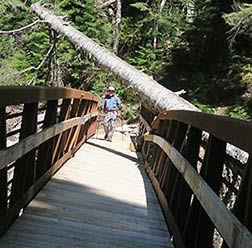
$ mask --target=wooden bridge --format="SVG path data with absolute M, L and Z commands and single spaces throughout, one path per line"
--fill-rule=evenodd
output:
M 251 123 L 218 116 L 189 111 L 167 111 L 157 115 L 142 106 L 137 138 L 124 135 L 119 132 L 115 134 L 115 140 L 111 143 L 105 141 L 95 134 L 97 125 L 97 107 L 99 99 L 87 92 L 63 88 L 31 87 L 0 87 L 0 216 L 0 246 L 5 248 L 75 247 L 93 248 L 98 247 L 200 247 L 240 247 L 247 248 L 252 247 L 252 166 L 251 162 L 252 144 L 252 128 Z M 237 150 L 244 156 L 238 159 L 228 153 L 230 149 Z M 133 139 L 138 152 L 130 152 L 129 146 Z M 10 129 L 10 124 L 20 122 L 20 126 Z

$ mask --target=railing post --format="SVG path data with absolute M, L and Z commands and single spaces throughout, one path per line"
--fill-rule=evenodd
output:
M 49 169 L 52 164 L 52 160 L 54 149 L 55 142 L 55 138 L 51 138 L 51 139 L 47 141 L 43 144 L 39 146 L 38 157 L 36 169 L 36 179 L 39 179 L 47 169 Z M 53 125 L 55 124 L 57 120 L 57 116 L 58 100 L 52 100 L 47 102 L 47 106 L 44 121 L 43 129 Z
M 0 170 L 0 218 L 6 214 L 7 210 L 7 167 L 3 168 L 5 169 Z M 1 107 L 3 108 L 0 108 L 0 149 L 5 149 L 6 147 L 6 111 L 5 107 Z
M 167 156 L 164 151 L 160 148 L 161 153 L 160 154 L 156 164 L 156 178 L 158 179 L 159 183 L 164 173 L 163 173 L 165 169 L 165 163 Z M 161 137 L 166 138 L 168 137 L 167 126 L 169 126 L 170 121 L 169 120 L 167 121 L 161 121 L 163 122 L 163 126 L 162 131 L 160 134 Z
M 221 181 L 226 147 L 226 143 L 211 135 L 210 135 L 208 139 L 207 147 L 206 149 L 202 166 L 200 173 L 206 182 L 212 189 L 218 196 L 221 185 Z M 213 239 L 214 225 L 210 219 L 201 206 L 197 199 L 195 196 L 192 205 L 192 210 L 190 214 L 190 218 L 185 237 L 186 243 L 193 243 L 194 247 L 211 246 Z M 190 239 L 194 236 L 194 240 Z
M 251 212 L 252 206 L 252 159 L 252 155 L 250 155 L 246 165 L 240 188 L 233 210 L 233 212 L 241 222 L 243 224 L 248 227 L 249 231 L 252 232 L 252 210 Z
M 64 149 L 64 153 L 69 152 L 71 150 L 73 143 L 73 141 L 72 143 L 74 136 L 75 138 L 75 134 L 77 127 L 75 127 L 77 126 L 73 127 L 68 131 L 68 135 L 66 144 Z M 74 99 L 72 105 L 72 107 L 70 113 L 70 119 L 76 117 L 77 117 L 78 113 L 78 111 L 80 103 L 80 99 Z
M 167 176 L 168 176 L 165 187 L 165 194 L 171 210 L 175 207 L 176 203 L 176 194 L 178 193 L 176 187 L 174 189 L 174 184 L 176 183 L 176 179 L 179 172 L 177 170 L 172 164 L 171 161 L 168 165 L 168 170 Z M 179 122 L 177 124 L 176 132 L 174 138 L 173 144 L 172 144 L 179 152 L 184 142 L 184 141 L 188 127 L 189 126 L 183 123 Z
M 155 175 L 156 176 L 157 169 L 158 165 L 158 163 L 162 150 L 158 145 L 154 144 L 153 143 L 152 153 L 150 161 L 150 164 L 151 168 Z M 165 130 L 164 121 L 160 121 L 159 127 L 158 128 L 155 132 L 156 135 L 163 136 Z
M 84 116 L 87 112 L 87 108 L 89 101 L 84 99 L 82 99 L 79 110 L 79 113 L 77 113 L 81 116 Z M 84 138 L 85 128 L 86 124 L 84 124 L 80 126 L 80 130 L 79 135 L 77 142 L 77 144 L 80 144 Z
M 86 140 L 89 138 L 89 136 L 88 138 L 89 132 L 90 120 L 89 120 L 85 123 L 84 128 L 83 139 Z M 88 101 L 86 106 L 85 107 L 85 114 L 89 113 L 92 107 L 92 102 L 90 101 Z
M 64 145 L 66 141 L 67 131 L 65 131 L 56 137 L 56 144 L 53 156 L 53 165 L 62 155 L 63 157 L 63 151 Z M 61 122 L 66 120 L 69 118 L 70 112 L 71 99 L 63 99 L 62 106 L 60 111 L 59 122 Z
M 190 205 L 192 198 L 193 193 L 192 191 L 180 174 L 180 177 L 177 183 L 179 188 L 179 192 L 177 196 L 177 200 L 179 204 L 176 209 L 176 214 L 175 212 L 177 222 L 180 229 L 184 232 L 185 230 L 187 217 L 190 212 Z M 197 163 L 199 158 L 199 154 L 201 143 L 202 135 L 202 131 L 196 128 L 192 127 L 190 127 L 184 151 L 184 156 L 197 172 Z
M 96 130 L 97 118 L 97 116 L 93 117 L 92 116 L 91 123 L 92 121 L 90 136 L 94 135 Z M 96 112 L 97 110 L 97 103 L 93 101 L 92 102 L 92 107 L 91 112 Z
M 35 179 L 35 160 L 36 152 L 34 148 L 32 151 L 31 151 L 15 162 L 15 166 L 13 180 L 10 205 L 13 206 L 15 202 L 33 183 Z M 38 103 L 28 103 L 24 105 L 24 107 L 21 128 L 19 141 L 37 132 L 37 119 Z
M 168 181 L 170 174 L 169 175 L 171 168 L 171 162 L 168 156 L 167 155 L 164 161 L 164 171 L 162 175 L 161 174 L 160 182 L 160 186 L 161 188 L 164 192 L 165 193 L 167 189 L 166 184 Z M 177 127 L 178 123 L 177 121 L 172 120 L 168 122 L 170 123 L 169 124 L 167 133 L 166 140 L 171 144 L 173 143 L 176 132 Z

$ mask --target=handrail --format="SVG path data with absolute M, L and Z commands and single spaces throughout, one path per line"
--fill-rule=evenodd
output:
M 99 97 L 95 96 L 88 92 L 70 88 L 56 87 L 50 87 L 30 86 L 0 86 L 0 107 L 11 105 L 15 105 L 24 103 L 39 102 L 52 100 L 63 99 L 84 99 L 99 102 Z
M 237 120 L 230 118 L 189 111 L 168 111 L 161 113 L 155 117 L 145 109 L 141 118 L 143 127 L 146 132 L 149 124 L 153 129 L 143 136 L 144 140 L 142 149 L 146 164 L 145 167 L 148 173 L 159 198 L 163 211 L 177 247 L 212 247 L 214 236 L 221 244 L 221 240 L 215 230 L 216 228 L 224 241 L 223 247 L 252 247 L 251 222 L 251 215 L 252 203 L 250 194 L 252 182 L 251 144 L 249 140 L 252 133 L 252 126 L 249 122 Z M 227 142 L 249 153 L 250 158 L 244 167 L 241 183 L 234 167 L 233 160 L 230 168 L 226 148 Z M 228 194 L 237 196 L 231 200 L 234 206 L 232 212 L 222 201 Z M 232 175 L 231 181 L 226 181 L 230 171 Z
M 150 141 L 158 145 L 166 154 L 171 160 L 174 165 L 183 176 L 183 177 L 193 191 L 195 195 L 198 199 L 214 223 L 216 227 L 222 235 L 229 246 L 230 247 L 239 247 L 243 248 L 252 247 L 252 235 L 226 207 L 219 199 L 217 196 L 204 180 L 195 170 L 189 162 L 170 144 L 166 140 L 159 136 L 155 135 L 145 135 L 144 138 L 145 141 Z
M 1 237 L 14 220 L 18 217 L 20 210 L 26 206 L 53 175 L 79 148 L 83 143 L 95 133 L 97 114 L 97 106 L 100 99 L 88 92 L 68 88 L 46 87 L 0 87 L 0 195 L 0 235 Z M 12 120 L 21 121 L 20 127 L 14 133 L 10 130 L 7 134 L 7 125 Z M 19 142 L 7 148 L 7 142 L 9 138 L 13 138 L 13 135 Z M 7 113 L 7 109 L 16 109 L 14 105 L 20 105 L 18 113 Z
M 0 158 L 1 156 L 0 165 L 0 170 L 4 168 L 9 164 L 14 161 L 20 158 L 26 154 L 46 141 L 67 130 L 78 125 L 82 125 L 84 124 L 93 117 L 94 117 L 98 116 L 98 112 L 95 112 L 87 114 L 85 116 L 81 117 L 76 117 L 72 119 L 64 121 L 53 126 L 47 128 L 38 133 L 31 135 L 26 138 L 25 138 L 18 143 L 4 150 L 0 150 Z
M 155 129 L 159 126 L 159 122 L 162 120 L 174 120 L 179 121 L 210 133 L 216 137 L 220 138 L 222 140 L 234 145 L 247 152 L 252 153 L 252 144 L 251 140 L 252 134 L 252 122 L 244 121 L 228 117 L 192 111 L 176 110 L 178 111 L 167 111 L 160 113 L 156 119 L 152 122 L 152 128 Z M 241 129 L 243 133 L 247 135 L 241 136 Z

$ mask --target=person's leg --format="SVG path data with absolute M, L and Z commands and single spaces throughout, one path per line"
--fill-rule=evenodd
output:
M 109 113 L 105 114 L 104 120 L 103 125 L 104 123 L 104 130 L 105 134 L 104 139 L 106 140 L 108 138 L 109 128 L 109 123 L 110 125 L 109 120 L 109 114 L 107 114 Z
M 112 120 L 111 120 L 108 128 L 108 132 L 107 139 L 108 141 L 112 141 L 113 131 L 112 122 L 111 124 Z
M 116 122 L 116 112 L 111 112 L 110 121 L 108 122 L 110 122 L 109 126 L 109 130 L 107 138 L 108 138 L 108 141 L 112 141 L 113 133 L 114 133 L 114 129 Z

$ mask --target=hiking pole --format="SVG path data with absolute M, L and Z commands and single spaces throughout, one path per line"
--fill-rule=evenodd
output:
M 123 125 L 123 119 L 121 114 L 120 113 L 121 125 L 121 130 L 122 136 L 122 140 L 124 140 L 124 136 Z
M 98 115 L 97 120 L 98 124 L 96 130 L 96 139 L 98 139 L 98 135 L 100 126 L 100 118 L 101 120 L 100 115 Z

